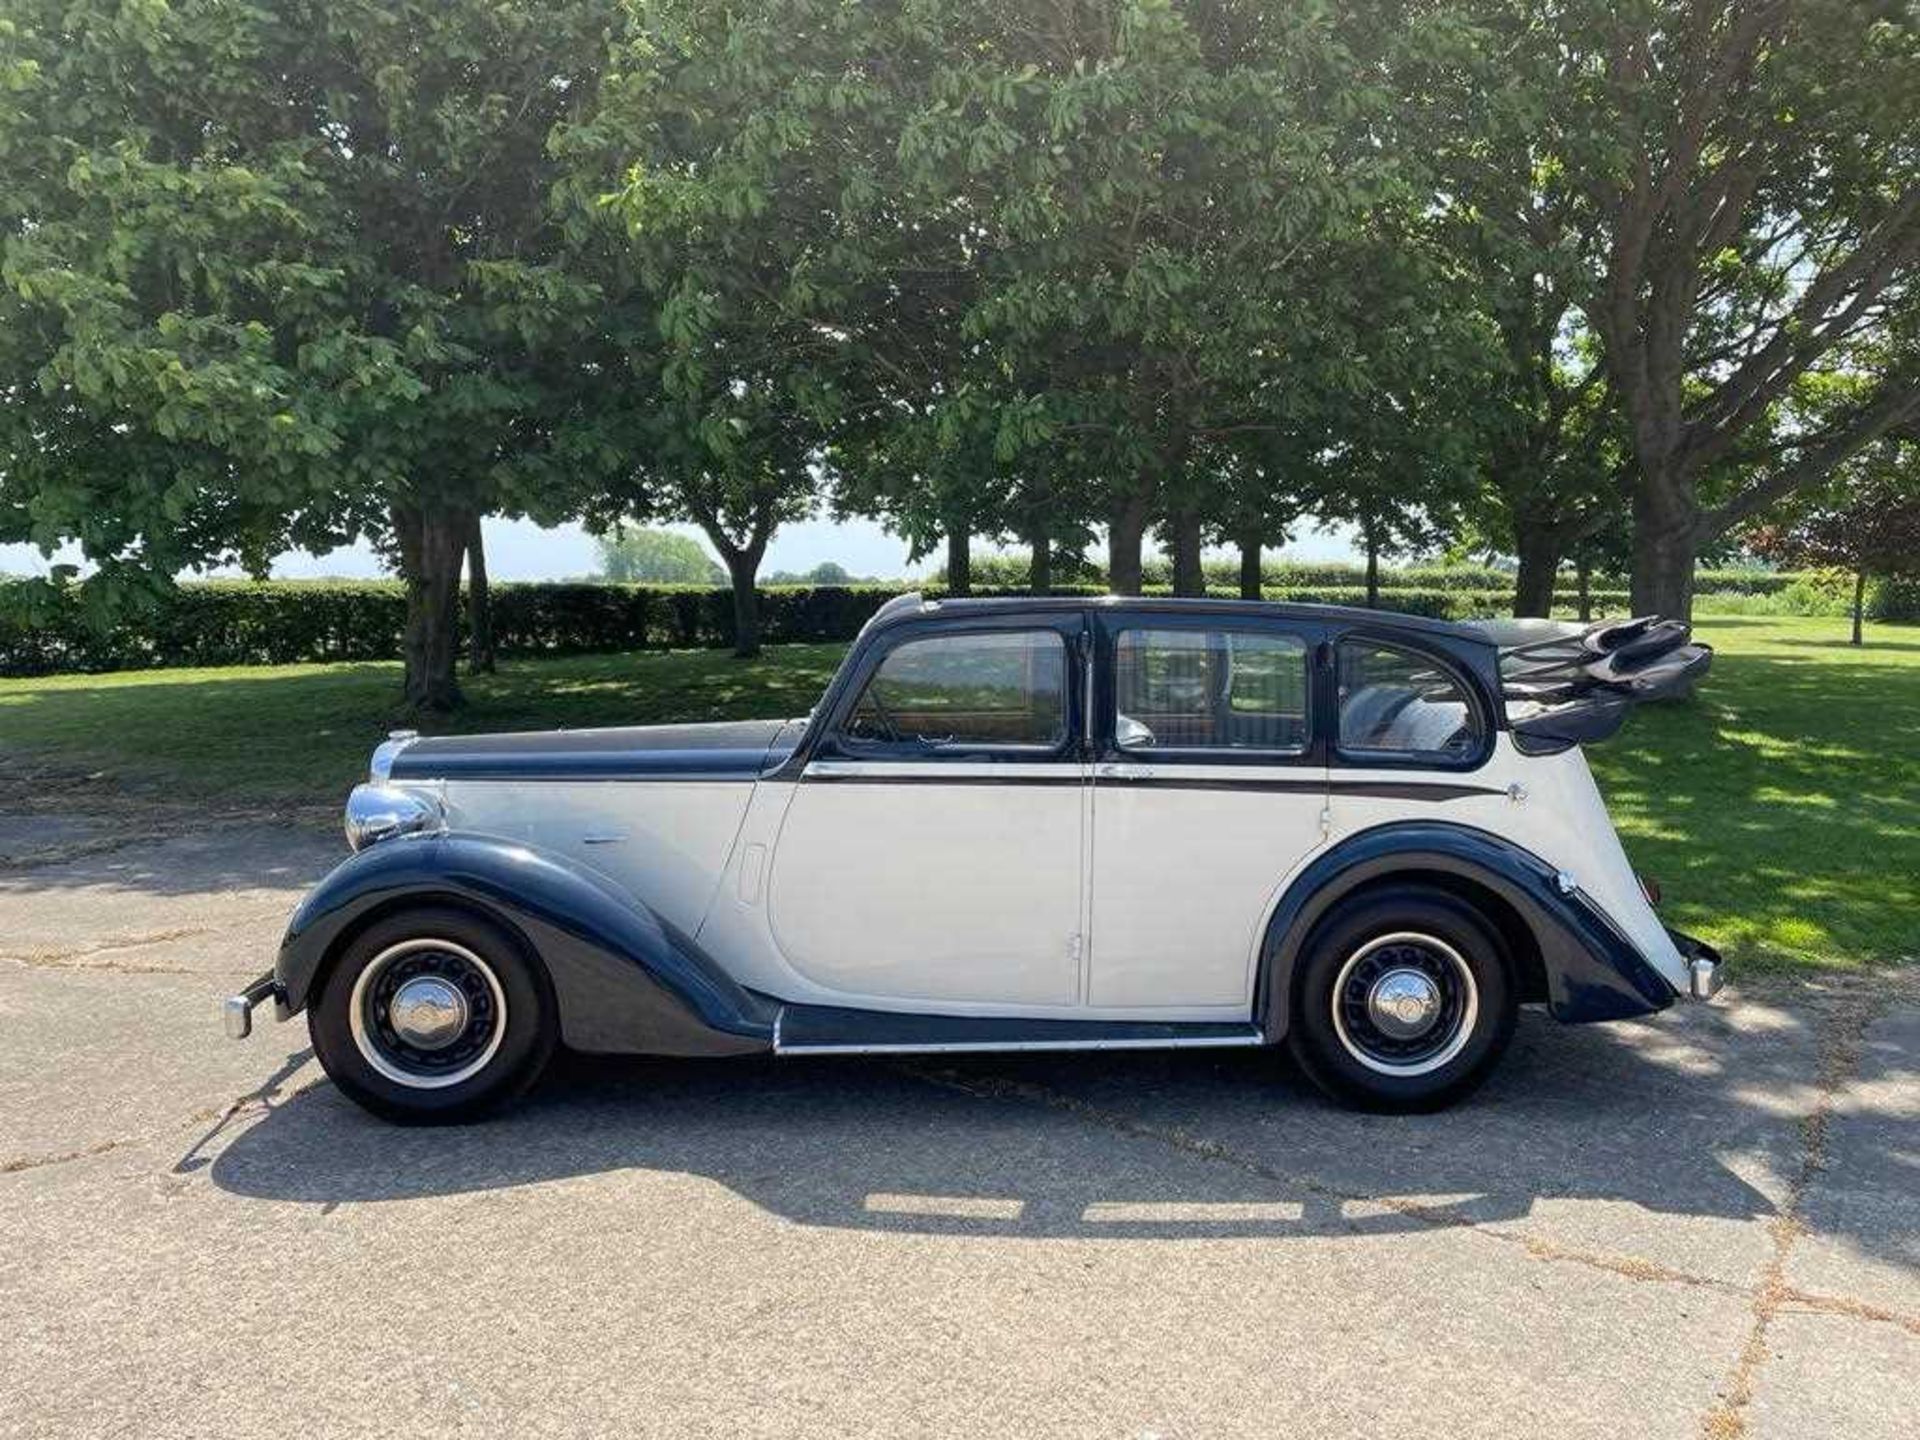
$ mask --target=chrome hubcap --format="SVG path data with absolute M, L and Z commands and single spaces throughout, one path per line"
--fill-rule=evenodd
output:
M 469 1008 L 465 996 L 456 985 L 437 976 L 417 976 L 406 981 L 399 987 L 389 1007 L 390 1023 L 397 1036 L 408 1045 L 422 1050 L 437 1051 L 455 1042 L 467 1026 Z
M 478 1074 L 492 1061 L 506 1036 L 507 999 L 499 978 L 483 956 L 454 941 L 423 937 L 396 943 L 381 952 L 360 972 L 349 1000 L 349 1022 L 354 1043 L 365 1061 L 384 1078 L 412 1088 L 433 1089 L 456 1085 Z
M 1335 980 L 1331 997 L 1332 1020 L 1340 1043 L 1357 1062 L 1380 1074 L 1411 1078 L 1438 1070 L 1459 1056 L 1472 1038 L 1478 1019 L 1479 994 L 1472 969 L 1458 950 L 1435 935 L 1397 931 L 1367 941 L 1344 962 Z
M 1389 1037 L 1405 1040 L 1417 1038 L 1432 1028 L 1441 1014 L 1442 1000 L 1439 988 L 1432 979 L 1421 971 L 1409 968 L 1395 968 L 1374 981 L 1367 995 L 1368 1014 L 1374 1025 Z

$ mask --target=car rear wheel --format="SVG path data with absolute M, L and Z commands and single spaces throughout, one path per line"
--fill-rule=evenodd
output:
M 1318 926 L 1297 967 L 1289 1046 L 1308 1075 L 1334 1098 L 1365 1109 L 1419 1112 L 1441 1108 L 1473 1090 L 1489 1073 L 1512 1038 L 1518 998 L 1498 934 L 1471 904 L 1442 890 L 1407 885 L 1370 893 L 1339 907 Z
M 380 1117 L 403 1123 L 458 1123 L 476 1118 L 518 1096 L 535 1080 L 554 1050 L 557 1026 L 547 978 L 501 928 L 463 910 L 438 906 L 413 909 L 384 918 L 353 939 L 331 969 L 308 1019 L 315 1051 L 330 1078 L 349 1097 Z

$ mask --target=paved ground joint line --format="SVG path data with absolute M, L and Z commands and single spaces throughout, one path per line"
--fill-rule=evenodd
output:
M 123 965 L 112 962 L 90 963 L 95 957 L 218 933 L 222 927 L 187 924 L 138 935 L 113 936 L 94 944 L 57 949 L 21 952 L 0 952 L 0 959 L 33 969 L 101 970 L 119 973 L 200 973 L 181 967 L 162 969 Z
M 1805 1231 L 1804 1207 L 1809 1189 L 1826 1164 L 1827 1141 L 1835 1100 L 1858 1073 L 1862 1041 L 1869 1024 L 1892 1003 L 1891 994 L 1851 988 L 1838 994 L 1825 1013 L 1827 1028 L 1820 1044 L 1816 1103 L 1801 1122 L 1801 1161 L 1774 1220 L 1768 1226 L 1774 1249 L 1751 1293 L 1752 1321 L 1745 1341 L 1720 1392 L 1720 1398 L 1701 1419 L 1702 1440 L 1738 1440 L 1747 1433 L 1747 1417 L 1760 1371 L 1768 1357 L 1767 1336 L 1773 1318 L 1792 1301 L 1829 1313 L 1850 1314 L 1863 1319 L 1888 1319 L 1908 1327 L 1909 1321 L 1850 1300 L 1803 1295 L 1786 1284 L 1786 1265 L 1793 1248 Z
M 206 1162 L 198 1154 L 240 1114 L 272 1109 L 282 1086 L 312 1057 L 311 1047 L 290 1053 L 279 1067 L 258 1086 L 222 1106 L 206 1107 L 149 1134 L 119 1137 L 60 1152 L 14 1157 L 0 1161 L 0 1175 L 11 1175 L 74 1162 L 157 1140 L 176 1130 L 212 1122 L 212 1126 L 188 1150 L 173 1168 L 177 1174 L 201 1168 Z M 280 1103 L 288 1103 L 303 1091 L 297 1091 Z

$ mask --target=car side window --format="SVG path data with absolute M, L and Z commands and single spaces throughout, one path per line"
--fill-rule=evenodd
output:
M 1466 760 L 1480 749 L 1483 737 L 1479 717 L 1458 681 L 1437 662 L 1417 654 L 1369 641 L 1343 641 L 1338 650 L 1339 748 L 1343 753 L 1430 757 L 1440 760 Z
M 1300 636 L 1267 631 L 1199 628 L 1129 629 L 1118 632 L 1115 649 L 1116 743 L 1123 749 L 1216 749 L 1299 755 L 1307 749 L 1309 734 L 1307 644 Z
M 887 655 L 852 709 L 844 731 L 849 740 L 869 746 L 898 746 L 919 750 L 931 747 L 1055 749 L 1066 740 L 1068 724 L 1068 659 L 1065 638 L 1055 630 L 959 633 L 902 642 Z

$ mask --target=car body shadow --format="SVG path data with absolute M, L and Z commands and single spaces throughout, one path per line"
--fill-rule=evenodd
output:
M 1515 1219 L 1549 1198 L 1626 1201 L 1656 1212 L 1744 1221 L 1776 1214 L 1775 1201 L 1722 1158 L 1734 1154 L 1778 1177 L 1799 1164 L 1800 1114 L 1765 1098 L 1804 1091 L 1819 1069 L 1813 1025 L 1784 1011 L 1757 1036 L 1737 1037 L 1722 1018 L 1697 1010 L 1689 1022 L 1565 1028 L 1529 1012 L 1505 1065 L 1477 1096 L 1444 1113 L 1406 1118 L 1357 1114 L 1332 1107 L 1281 1057 L 1269 1051 L 876 1060 L 677 1061 L 566 1057 L 521 1106 L 491 1123 L 453 1129 L 399 1129 L 368 1118 L 328 1084 L 311 1085 L 233 1138 L 211 1163 L 213 1181 L 232 1194 L 331 1206 L 424 1198 L 640 1170 L 703 1177 L 796 1224 L 924 1233 L 1174 1239 L 1374 1234 Z

